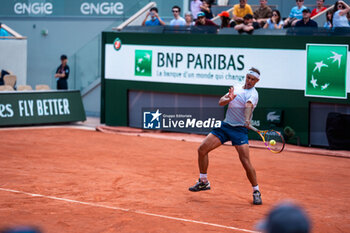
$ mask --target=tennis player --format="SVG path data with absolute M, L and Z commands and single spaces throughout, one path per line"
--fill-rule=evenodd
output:
M 246 75 L 245 83 L 243 87 L 239 86 L 230 88 L 228 93 L 220 98 L 219 105 L 222 106 L 228 105 L 226 116 L 220 128 L 214 128 L 206 137 L 198 149 L 198 162 L 200 174 L 199 181 L 193 186 L 188 189 L 191 191 L 196 192 L 210 189 L 210 183 L 207 177 L 207 172 L 209 160 L 208 157 L 208 153 L 226 142 L 230 140 L 235 147 L 239 155 L 240 160 L 246 172 L 246 175 L 253 187 L 253 204 L 258 205 L 262 204 L 261 193 L 260 193 L 255 170 L 250 161 L 248 139 L 248 127 L 252 118 L 252 113 L 258 102 L 258 93 L 255 87 L 256 83 L 260 80 L 260 71 L 255 68 L 251 68 Z

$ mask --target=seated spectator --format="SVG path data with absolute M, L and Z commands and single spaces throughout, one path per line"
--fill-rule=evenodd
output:
M 324 0 L 317 0 L 317 8 L 313 9 L 311 13 L 311 17 L 312 17 L 327 9 L 328 8 L 324 7 Z
M 333 24 L 333 28 L 340 27 L 350 27 L 348 17 L 347 19 L 347 14 L 350 10 L 350 7 L 343 1 L 337 1 L 334 6 L 333 11 L 333 16 L 332 20 Z
M 318 26 L 316 22 L 310 19 L 311 13 L 310 9 L 307 8 L 302 11 L 302 15 L 303 19 L 296 22 L 295 27 L 315 27 L 317 28 Z
M 158 9 L 156 7 L 152 7 L 148 13 L 147 13 L 145 18 L 143 22 L 142 21 L 142 26 L 157 26 L 166 25 L 164 21 L 159 17 L 158 13 Z M 148 16 L 151 16 L 151 19 L 149 20 L 147 20 Z
M 2 28 L 2 24 L 0 21 L 0 37 L 5 37 L 9 36 L 8 32 L 4 29 Z
M 185 19 L 186 23 L 185 26 L 194 26 L 195 22 L 193 21 L 192 12 L 188 12 L 186 13 L 185 14 Z
M 193 19 L 196 20 L 197 18 L 198 13 L 202 10 L 201 9 L 200 6 L 202 5 L 202 1 L 200 0 L 192 0 L 191 3 L 190 9 L 192 13 Z
M 283 21 L 281 17 L 280 12 L 277 10 L 273 10 L 272 12 L 272 16 L 271 18 L 267 20 L 266 24 L 264 26 L 265 29 L 282 29 L 283 27 Z
M 201 11 L 205 13 L 205 17 L 208 19 L 212 19 L 213 17 L 213 15 L 211 9 L 211 4 L 209 0 L 204 0 L 201 6 L 200 5 Z
M 328 10 L 330 11 L 327 11 L 326 16 L 326 21 L 324 25 L 324 29 L 325 28 L 331 29 L 332 27 L 333 22 L 332 24 L 333 11 L 332 10 Z
M 195 24 L 195 26 L 214 26 L 218 27 L 219 26 L 215 24 L 212 20 L 208 19 L 205 17 L 205 13 L 203 12 L 199 12 L 197 16 L 197 20 Z
M 254 13 L 254 19 L 261 25 L 259 26 L 263 26 L 270 17 L 271 19 L 272 13 L 272 9 L 268 6 L 267 5 L 267 0 L 260 0 L 260 6 Z
M 306 7 L 303 5 L 304 1 L 305 0 L 296 0 L 296 2 L 297 6 L 293 7 L 290 12 L 289 16 L 284 22 L 284 27 L 286 27 L 295 26 L 295 25 L 297 21 L 302 19 L 302 12 Z
M 185 26 L 186 24 L 186 23 L 185 19 L 180 16 L 181 10 L 182 9 L 178 6 L 173 6 L 172 10 L 174 18 L 174 19 L 170 21 L 170 25 L 173 26 Z
M 239 24 L 243 22 L 245 20 L 243 19 L 245 15 L 250 14 L 252 15 L 253 13 L 251 8 L 249 4 L 247 4 L 247 0 L 240 0 L 240 3 L 235 5 L 234 6 L 233 14 L 234 16 L 233 18 L 237 24 Z
M 221 25 L 220 28 L 230 27 L 230 21 L 231 21 L 229 13 L 227 11 L 223 11 L 219 14 L 217 15 L 220 16 L 221 21 Z
M 243 23 L 235 26 L 234 28 L 240 33 L 247 32 L 245 33 L 252 34 L 255 29 L 259 29 L 260 27 L 258 23 L 253 21 L 253 15 L 249 14 L 246 14 L 243 18 Z

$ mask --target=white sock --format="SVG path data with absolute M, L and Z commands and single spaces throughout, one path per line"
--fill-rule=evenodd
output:
M 259 191 L 259 185 L 255 185 L 257 186 L 253 186 L 253 193 L 255 191 Z
M 200 173 L 200 179 L 203 180 L 207 180 L 207 174 L 204 174 Z

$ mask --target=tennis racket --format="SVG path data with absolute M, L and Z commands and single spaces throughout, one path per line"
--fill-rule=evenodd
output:
M 285 141 L 281 133 L 277 131 L 273 130 L 259 130 L 252 126 L 249 126 L 249 128 L 259 134 L 259 135 L 263 141 L 265 147 L 273 153 L 278 153 L 282 152 L 285 146 Z

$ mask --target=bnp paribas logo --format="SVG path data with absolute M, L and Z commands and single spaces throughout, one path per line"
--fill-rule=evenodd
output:
M 152 76 L 152 51 L 150 50 L 135 50 L 135 76 Z
M 346 93 L 346 79 L 347 63 L 348 45 L 327 45 L 307 44 L 307 77 L 306 90 L 305 92 L 306 96 L 313 96 L 335 98 L 347 98 Z

